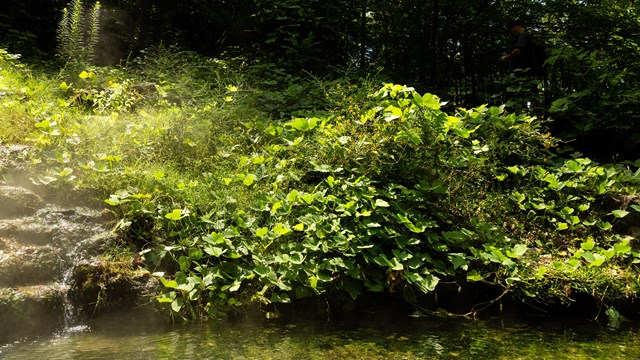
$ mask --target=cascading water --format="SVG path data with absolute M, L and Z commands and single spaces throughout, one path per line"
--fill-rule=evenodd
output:
M 107 220 L 103 212 L 83 206 L 73 206 L 48 203 L 31 190 L 21 187 L 2 185 L 0 189 L 0 321 L 3 325 L 0 329 L 0 342 L 10 341 L 40 333 L 45 333 L 62 329 L 65 332 L 87 331 L 88 327 L 78 320 L 73 302 L 69 299 L 68 294 L 73 278 L 73 267 L 78 261 L 89 259 L 102 252 L 112 238 L 111 232 L 107 230 Z

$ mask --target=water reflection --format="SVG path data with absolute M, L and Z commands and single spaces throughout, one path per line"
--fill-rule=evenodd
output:
M 505 323 L 499 320 L 470 321 L 416 318 L 378 323 L 374 321 L 318 323 L 307 322 L 281 323 L 262 321 L 220 322 L 208 324 L 170 325 L 158 323 L 148 324 L 127 315 L 100 320 L 92 325 L 89 331 L 63 332 L 55 336 L 11 344 L 0 349 L 0 357 L 4 359 L 268 359 L 510 359 L 640 359 L 640 336 L 637 328 L 629 327 L 615 331 L 608 330 L 595 323 Z

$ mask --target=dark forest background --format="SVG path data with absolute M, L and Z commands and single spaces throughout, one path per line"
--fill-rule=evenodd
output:
M 639 157 L 640 131 L 640 27 L 639 4 L 630 0 L 506 0 L 401 0 L 392 2 L 368 0 L 345 1 L 293 0 L 186 0 L 182 1 L 106 0 L 102 4 L 101 36 L 96 51 L 96 65 L 113 65 L 124 64 L 145 49 L 159 44 L 174 45 L 212 57 L 241 57 L 250 63 L 275 65 L 289 74 L 320 76 L 338 76 L 346 73 L 379 77 L 390 82 L 403 83 L 439 95 L 453 106 L 470 107 L 485 103 L 495 104 L 533 96 L 533 104 L 522 108 L 553 120 L 548 126 L 575 148 L 593 157 L 611 161 L 635 160 Z M 0 47 L 22 55 L 25 60 L 42 63 L 56 60 L 56 31 L 66 0 L 5 0 L 0 15 Z M 545 81 L 537 87 L 538 94 L 528 94 L 532 87 L 520 78 L 510 76 L 511 69 L 497 60 L 510 49 L 511 40 L 504 25 L 513 18 L 523 21 L 537 43 L 544 46 L 548 55 Z

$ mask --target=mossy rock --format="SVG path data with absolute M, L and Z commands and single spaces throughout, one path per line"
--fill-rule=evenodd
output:
M 34 335 L 51 333 L 62 326 L 64 317 L 64 291 L 60 285 L 38 285 L 13 288 L 0 288 L 0 322 L 4 331 L 0 331 L 0 343 L 6 343 Z
M 73 269 L 71 284 L 68 295 L 77 310 L 84 315 L 96 315 L 129 307 L 141 306 L 149 303 L 150 298 L 160 290 L 159 282 L 151 276 L 149 272 L 137 266 L 132 259 L 128 260 L 107 261 L 101 260 L 79 262 Z

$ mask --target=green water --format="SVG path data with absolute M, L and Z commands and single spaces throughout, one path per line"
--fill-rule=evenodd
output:
M 0 359 L 209 359 L 457 359 L 640 359 L 640 333 L 637 324 L 625 324 L 615 330 L 594 322 L 539 322 L 535 324 L 500 320 L 471 320 L 430 318 L 384 319 L 373 318 L 347 322 L 311 323 L 307 321 L 291 322 L 255 321 L 221 322 L 210 324 L 170 325 L 146 324 L 132 317 L 114 317 L 94 323 L 89 327 L 29 340 L 24 340 L 0 347 Z

